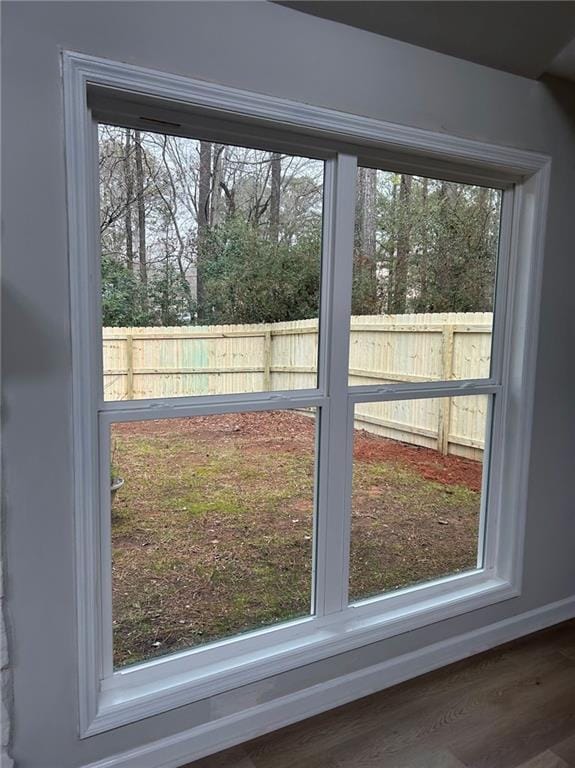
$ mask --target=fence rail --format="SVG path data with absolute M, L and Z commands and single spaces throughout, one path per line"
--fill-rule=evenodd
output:
M 316 319 L 272 324 L 160 328 L 103 328 L 105 397 L 111 400 L 310 388 L 317 384 L 318 323 Z M 415 315 L 357 316 L 352 318 L 350 345 L 350 384 L 355 385 L 403 381 L 416 382 L 485 377 L 489 374 L 492 313 L 443 313 Z M 476 459 L 481 458 L 485 435 L 486 397 L 469 397 L 362 404 L 356 407 L 356 426 L 384 436 Z

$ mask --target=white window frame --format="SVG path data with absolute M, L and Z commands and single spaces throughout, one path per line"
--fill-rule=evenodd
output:
M 351 115 L 66 51 L 63 58 L 72 326 L 76 555 L 80 737 L 86 737 L 370 643 L 520 595 L 521 589 L 524 529 L 539 301 L 550 162 L 548 156 Z M 128 98 L 157 99 L 185 116 L 190 109 L 225 120 L 246 119 L 259 136 L 270 130 L 294 135 L 304 154 L 307 136 L 314 146 L 326 144 L 326 161 L 319 375 L 317 389 L 115 402 L 103 401 L 98 220 L 97 127 L 87 101 L 88 88 L 104 88 Z M 319 469 L 314 592 L 316 615 L 156 659 L 115 672 L 111 665 L 111 596 L 109 478 L 109 426 L 114 422 L 236 411 L 272 410 L 315 406 L 321 413 L 322 449 L 318 456 Z M 490 377 L 478 380 L 347 387 L 356 168 L 360 163 L 475 183 L 489 184 L 505 189 Z M 493 426 L 484 455 L 489 456 L 488 517 L 481 546 L 484 556 L 477 569 L 347 605 L 353 407 L 358 402 L 486 394 L 491 398 Z

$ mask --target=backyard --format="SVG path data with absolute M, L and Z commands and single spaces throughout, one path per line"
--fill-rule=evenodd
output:
M 314 413 L 280 411 L 216 415 L 155 421 L 115 423 L 112 430 L 113 475 L 122 477 L 125 485 L 116 493 L 112 506 L 114 661 L 117 667 L 310 613 L 312 579 L 315 433 Z M 482 463 L 399 442 L 355 429 L 354 444 L 350 593 L 351 601 L 429 579 L 472 568 L 476 565 Z

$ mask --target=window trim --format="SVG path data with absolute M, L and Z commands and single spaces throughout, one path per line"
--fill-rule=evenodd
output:
M 549 156 L 352 115 L 66 51 L 63 56 L 73 368 L 73 407 L 80 737 L 86 737 L 323 658 L 519 595 L 521 587 L 523 539 L 543 248 L 550 168 Z M 325 207 L 338 213 L 326 226 L 327 249 L 333 251 L 335 261 L 345 259 L 352 234 L 348 221 L 356 158 L 344 151 L 349 146 L 365 146 L 365 156 L 380 157 L 383 164 L 438 173 L 442 167 L 450 178 L 515 188 L 504 195 L 512 209 L 506 247 L 513 281 L 507 281 L 504 302 L 504 320 L 494 321 L 503 332 L 493 343 L 493 359 L 501 359 L 500 373 L 484 380 L 358 387 L 337 393 L 329 391 L 329 374 L 321 389 L 297 391 L 106 404 L 106 418 L 116 421 L 189 415 L 201 408 L 217 411 L 288 408 L 296 402 L 319 406 L 322 418 L 331 418 L 344 403 L 344 418 L 349 420 L 349 404 L 368 400 L 478 394 L 491 394 L 498 412 L 490 445 L 499 458 L 492 465 L 491 489 L 497 514 L 490 514 L 490 559 L 477 570 L 363 601 L 343 610 L 342 589 L 326 594 L 338 574 L 320 571 L 326 595 L 320 618 L 309 618 L 265 629 L 233 641 L 235 646 L 247 639 L 248 652 L 233 665 L 219 663 L 209 677 L 191 673 L 188 659 L 204 649 L 192 649 L 114 674 L 121 684 L 105 682 L 102 580 L 102 528 L 95 490 L 98 480 L 98 417 L 93 405 L 101 400 L 96 390 L 102 371 L 100 348 L 93 336 L 101 324 L 95 286 L 99 286 L 96 209 L 98 196 L 95 125 L 87 105 L 88 86 L 141 94 L 235 119 L 251 120 L 255 134 L 275 126 L 298 140 L 324 141 L 342 149 L 332 161 L 326 185 L 333 204 Z M 324 331 L 329 346 L 350 321 L 346 298 L 329 282 L 328 302 L 340 301 L 331 316 L 338 321 Z M 339 344 L 336 354 L 327 357 L 339 372 L 344 355 L 347 375 L 347 344 Z M 331 545 L 344 548 L 346 535 L 344 517 Z M 342 492 L 338 485 L 324 488 L 324 499 Z M 260 647 L 249 657 L 249 644 L 256 645 L 264 641 L 267 653 Z M 331 460 L 340 449 L 331 441 L 327 451 Z M 276 647 L 266 642 L 273 633 L 282 638 Z M 320 456 L 320 484 L 327 481 Z

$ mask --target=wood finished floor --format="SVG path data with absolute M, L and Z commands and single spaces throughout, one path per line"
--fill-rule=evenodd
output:
M 575 768 L 575 621 L 571 621 L 376 694 L 286 728 L 217 755 L 190 764 L 185 768 Z

